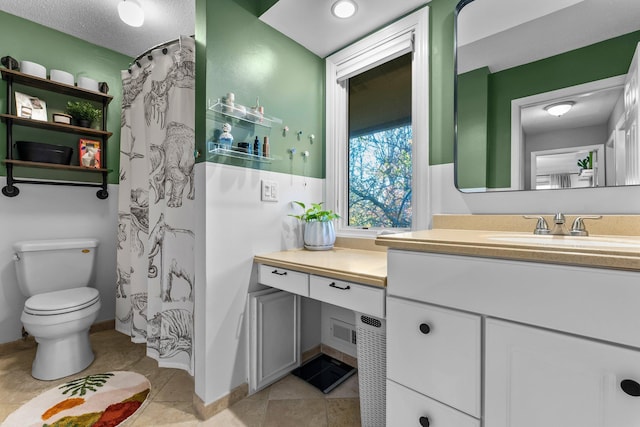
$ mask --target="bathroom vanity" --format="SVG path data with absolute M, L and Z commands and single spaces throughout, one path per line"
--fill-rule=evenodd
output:
M 378 250 L 362 250 L 340 247 L 325 251 L 293 250 L 265 254 L 254 257 L 258 270 L 258 283 L 273 288 L 249 296 L 249 351 L 250 355 L 249 380 L 249 389 L 252 393 L 285 375 L 300 364 L 299 327 L 299 297 L 305 297 L 355 312 L 350 326 L 333 324 L 331 328 L 333 335 L 354 344 L 357 333 L 360 407 L 362 424 L 368 426 L 385 424 L 385 326 L 387 262 L 386 252 Z M 272 309 L 267 299 L 282 301 Z M 277 331 L 268 338 L 261 338 L 271 329 Z M 264 302 L 258 301 L 251 303 L 256 298 L 265 298 Z M 286 300 L 291 301 L 287 307 Z
M 640 425 L 640 238 L 611 236 L 573 238 L 541 236 L 520 232 L 435 229 L 426 231 L 379 236 L 376 243 L 388 247 L 387 326 L 387 425 L 447 425 L 459 427 L 537 427 L 541 426 L 628 427 Z

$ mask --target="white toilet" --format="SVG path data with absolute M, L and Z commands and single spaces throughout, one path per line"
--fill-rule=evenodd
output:
M 98 289 L 88 287 L 93 275 L 96 251 L 99 242 L 95 239 L 64 239 L 59 240 L 22 241 L 14 244 L 14 261 L 20 290 L 27 298 L 21 318 L 25 330 L 34 337 L 38 345 L 35 359 L 32 366 L 32 377 L 43 380 L 54 380 L 82 371 L 95 359 L 89 340 L 89 328 L 97 318 L 101 305 Z

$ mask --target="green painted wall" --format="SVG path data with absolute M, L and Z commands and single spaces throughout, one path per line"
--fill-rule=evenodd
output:
M 458 93 L 459 99 L 457 117 L 458 123 L 456 184 L 458 188 L 486 188 L 487 172 L 487 127 L 488 119 L 487 115 L 488 99 L 488 79 L 490 72 L 487 66 L 458 76 Z
M 434 0 L 427 4 L 430 8 L 430 98 L 430 164 L 434 165 L 439 164 L 452 163 L 454 158 L 454 36 L 454 9 L 459 0 Z
M 266 134 L 270 136 L 271 154 L 277 159 L 267 165 L 249 161 L 235 160 L 218 156 L 205 156 L 208 161 L 218 162 L 314 177 L 324 177 L 324 60 L 260 21 L 250 9 L 250 2 L 243 0 L 219 0 L 214 8 L 209 5 L 206 12 L 206 100 L 198 99 L 198 108 L 209 100 L 214 101 L 229 92 L 235 93 L 235 103 L 253 107 L 258 96 L 266 114 L 281 119 L 284 123 L 275 125 L 270 131 L 232 120 L 234 142 L 252 141 L 257 134 L 261 138 Z M 207 114 L 204 135 L 196 133 L 198 138 L 197 147 L 202 153 L 206 153 L 206 141 L 215 140 L 225 119 L 218 114 Z M 287 151 L 291 146 L 297 151 L 292 159 Z M 309 150 L 310 156 L 306 162 L 300 154 Z M 285 137 L 281 128 L 286 125 L 291 129 Z M 198 0 L 200 10 L 207 7 L 204 1 Z M 316 135 L 313 144 L 309 138 L 311 134 Z M 296 137 L 298 130 L 303 132 L 301 138 Z
M 511 100 L 602 79 L 627 73 L 635 49 L 640 39 L 640 31 L 638 31 L 545 59 L 491 74 L 489 78 L 489 123 L 487 183 L 490 188 L 508 187 L 510 183 L 511 109 Z
M 109 183 L 118 183 L 121 97 L 121 87 L 120 70 L 127 68 L 131 58 L 116 52 L 97 46 L 76 38 L 4 12 L 0 12 L 0 38 L 2 45 L 0 56 L 9 55 L 19 60 L 30 60 L 44 65 L 47 69 L 58 69 L 68 71 L 76 76 L 81 75 L 107 82 L 110 88 L 109 93 L 115 97 L 109 105 L 107 127 L 113 134 L 108 143 L 108 167 L 114 171 L 109 174 Z M 14 126 L 14 138 L 66 145 L 74 147 L 74 158 L 77 153 L 77 143 L 80 136 L 54 132 L 49 132 Z M 88 180 L 89 175 L 80 173 L 61 172 L 42 169 L 21 169 L 14 169 L 15 176 L 48 179 L 76 180 L 81 181 Z M 19 87 L 19 91 L 37 96 L 44 100 L 47 104 L 48 115 L 50 120 L 52 112 L 63 111 L 66 103 L 70 98 L 32 89 L 27 87 Z M 6 151 L 6 124 L 0 123 L 0 157 L 4 158 Z M 6 83 L 3 79 L 0 83 L 0 111 L 6 112 Z M 6 177 L 6 168 L 0 164 L 0 174 Z

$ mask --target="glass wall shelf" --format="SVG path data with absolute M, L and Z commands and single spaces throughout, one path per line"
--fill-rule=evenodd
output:
M 234 106 L 230 106 L 223 103 L 218 99 L 215 103 L 209 105 L 208 112 L 218 113 L 224 116 L 237 119 L 246 122 L 264 127 L 271 128 L 276 124 L 282 124 L 282 120 L 277 118 L 254 112 L 249 108 L 236 103 Z
M 271 163 L 274 159 L 270 157 L 261 156 L 223 147 L 216 143 L 209 142 L 208 151 L 209 155 L 229 157 L 248 161 L 252 161 L 262 163 Z

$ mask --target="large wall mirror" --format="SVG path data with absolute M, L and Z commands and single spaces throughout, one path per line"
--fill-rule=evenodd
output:
M 456 10 L 456 187 L 466 192 L 640 185 L 640 139 L 638 135 L 638 71 L 640 32 L 640 7 L 637 0 L 462 0 Z

